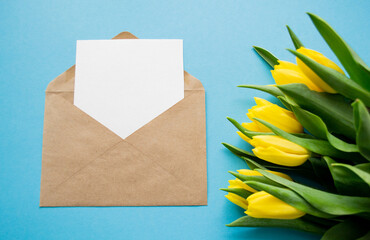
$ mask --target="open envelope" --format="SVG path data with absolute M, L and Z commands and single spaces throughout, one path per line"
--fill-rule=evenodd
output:
M 46 91 L 43 144 L 40 206 L 146 206 L 169 205 L 207 205 L 206 137 L 205 114 L 205 93 L 201 82 L 189 74 L 185 72 L 185 86 L 184 99 L 179 102 L 125 139 L 121 138 L 78 108 L 73 104 L 75 67 L 73 66 L 50 83 Z M 118 39 L 132 39 L 136 37 L 126 31 L 114 37 Z

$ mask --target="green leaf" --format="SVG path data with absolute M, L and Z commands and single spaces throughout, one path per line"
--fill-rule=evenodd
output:
M 326 232 L 325 233 L 321 239 L 322 240 L 353 240 L 357 239 L 365 234 L 368 230 L 368 226 L 361 221 L 352 219 L 349 219 L 337 224 L 332 227 Z
M 291 106 L 292 110 L 300 123 L 301 123 L 303 127 L 313 135 L 321 139 L 327 139 L 332 146 L 339 150 L 346 152 L 359 152 L 357 145 L 348 143 L 338 138 L 330 133 L 327 128 L 326 125 L 319 116 L 316 115 L 297 106 Z
M 323 155 L 337 157 L 343 159 L 352 159 L 350 158 L 354 156 L 350 153 L 346 153 L 338 150 L 333 147 L 326 141 L 318 139 L 310 139 L 298 137 L 284 131 L 265 121 L 261 119 L 256 118 L 254 119 L 258 121 L 267 127 L 271 130 L 277 135 L 282 137 L 307 149 L 312 152 L 317 153 Z
M 280 89 L 275 86 L 269 85 L 240 85 L 237 87 L 246 88 L 247 88 L 259 90 L 270 94 L 276 97 L 280 96 L 284 96 L 284 95 L 280 90 Z
M 249 138 L 252 138 L 253 136 L 262 135 L 276 135 L 272 132 L 258 132 L 250 131 L 245 128 L 235 120 L 229 117 L 226 118 L 242 133 Z M 314 139 L 314 137 L 308 134 L 305 134 L 299 133 L 297 134 L 293 134 L 293 135 L 301 138 L 310 139 Z
M 226 118 L 242 133 L 249 138 L 252 138 L 253 136 L 260 135 L 274 135 L 273 133 L 269 132 L 256 132 L 250 131 L 245 128 L 235 120 L 229 117 Z
M 309 162 L 310 162 L 313 168 L 314 172 L 317 177 L 317 180 L 324 186 L 333 193 L 335 190 L 333 179 L 331 175 L 331 173 L 327 164 L 326 161 L 320 158 L 309 158 Z
M 307 221 L 319 224 L 327 227 L 331 227 L 335 225 L 339 222 L 342 220 L 336 219 L 330 218 L 332 219 L 322 218 L 317 217 L 307 214 L 302 217 L 302 218 Z
M 271 53 L 265 49 L 262 48 L 257 46 L 253 46 L 254 50 L 269 64 L 273 69 L 274 67 L 274 66 L 279 64 L 278 62 L 278 58 L 276 57 Z
M 302 166 L 292 167 L 288 167 L 275 164 L 259 159 L 257 159 L 251 160 L 252 159 L 246 157 L 242 157 L 242 159 L 244 159 L 248 165 L 250 169 L 254 170 L 255 169 L 260 169 L 277 171 L 284 172 L 291 172 L 296 174 L 300 174 L 308 178 L 312 178 L 313 180 L 317 180 L 312 174 L 312 166 L 307 163 L 307 162 L 301 165 Z
M 370 173 L 370 163 L 361 163 L 363 164 L 359 164 L 355 165 L 355 167 L 368 173 Z
M 370 192 L 370 174 L 360 169 L 347 164 L 339 163 L 335 163 L 333 164 L 332 165 L 333 169 L 339 169 L 337 168 L 345 169 L 348 171 L 352 172 L 358 176 L 358 178 L 359 178 L 369 186 L 368 191 L 368 195 Z
M 351 78 L 352 79 L 364 88 L 370 91 L 370 69 L 351 47 L 338 35 L 330 25 L 321 18 L 311 13 L 308 13 L 309 16 L 317 29 L 321 35 L 347 71 Z
M 365 174 L 360 174 L 364 171 L 361 170 L 346 164 L 338 164 L 332 159 L 327 156 L 323 158 L 329 168 L 334 184 L 337 190 L 340 194 L 353 196 L 370 197 L 370 187 L 366 181 L 360 177 Z M 348 165 L 349 169 L 345 167 Z M 362 177 L 366 178 L 366 175 Z M 367 175 L 367 181 L 369 178 Z M 357 173 L 357 171 L 360 172 L 361 173 Z
M 338 138 L 327 131 L 327 138 L 330 144 L 336 148 L 337 149 L 346 152 L 359 152 L 358 146 L 355 144 L 351 144 L 344 141 L 339 138 Z
M 242 197 L 246 199 L 246 198 L 252 194 L 253 194 L 253 193 L 246 190 L 247 189 L 239 188 L 221 188 L 220 190 L 235 194 Z
M 322 139 L 327 139 L 326 134 L 326 126 L 324 122 L 318 116 L 303 109 L 298 106 L 291 106 L 292 110 L 297 119 L 302 125 L 306 130 L 316 137 Z
M 250 152 L 237 147 L 227 143 L 222 143 L 226 148 L 234 154 L 239 157 L 248 157 L 256 159 L 258 159 L 254 154 Z
M 246 157 L 242 157 L 242 158 L 247 164 L 250 169 L 253 170 L 256 168 L 262 169 L 266 169 L 267 170 L 264 166 L 259 163 L 258 164 L 259 159 L 252 160 L 251 158 Z
M 296 49 L 299 49 L 300 47 L 304 47 L 304 46 L 293 31 L 291 30 L 289 26 L 286 26 L 292 41 Z
M 289 189 L 271 185 L 265 183 L 254 181 L 247 181 L 246 183 L 253 188 L 262 191 L 264 191 L 272 195 L 290 205 L 298 209 L 299 210 L 314 216 L 322 218 L 331 218 L 336 216 L 329 214 L 322 212 L 314 207 L 310 204 L 304 199 L 296 193 L 293 191 Z
M 353 120 L 353 113 L 352 108 L 345 98 L 340 95 L 334 94 L 325 93 L 321 93 L 314 91 L 309 90 L 307 86 L 303 84 L 296 83 L 294 84 L 279 85 L 278 88 L 286 95 L 302 108 L 318 116 L 323 120 L 330 131 L 339 134 L 343 135 L 351 139 L 355 139 L 355 128 Z
M 344 96 L 350 99 L 354 100 L 358 98 L 362 100 L 367 106 L 370 106 L 370 92 L 365 89 L 358 84 L 347 77 L 343 74 L 329 67 L 325 66 L 306 56 L 296 51 L 287 49 L 302 61 L 325 82 L 331 87 L 338 92 Z
M 281 186 L 281 185 L 274 182 L 263 176 L 249 176 L 245 175 L 235 172 L 231 171 L 227 171 L 231 174 L 240 180 L 244 182 L 247 181 L 256 181 L 264 183 L 271 185 L 277 186 Z
M 279 96 L 277 97 L 280 101 L 288 110 L 292 111 L 292 105 L 297 105 L 293 102 L 291 102 L 293 101 L 284 96 Z
M 352 104 L 354 111 L 353 110 L 354 116 L 354 118 L 356 130 L 356 142 L 358 146 L 360 152 L 364 157 L 370 161 L 370 115 L 367 109 L 363 103 L 359 100 L 357 100 Z
M 268 178 L 294 191 L 305 199 L 309 203 L 314 207 L 323 212 L 334 215 L 350 215 L 360 213 L 370 213 L 370 198 L 364 197 L 354 197 L 334 194 L 319 190 L 296 183 L 285 179 L 276 175 L 270 173 L 264 170 L 257 170 L 262 174 Z
M 370 232 L 369 230 L 366 234 L 357 239 L 358 240 L 369 240 L 370 238 Z
M 302 218 L 290 220 L 270 219 L 253 218 L 249 216 L 244 216 L 225 226 L 232 227 L 273 227 L 290 228 L 303 231 L 315 233 L 320 234 L 324 233 L 326 229 L 323 227 L 317 224 L 303 220 Z

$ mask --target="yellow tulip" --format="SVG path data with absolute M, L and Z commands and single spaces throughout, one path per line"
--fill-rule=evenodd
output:
M 257 191 L 249 186 L 239 179 L 236 178 L 235 180 L 230 180 L 228 181 L 230 185 L 229 184 L 228 188 L 242 188 L 250 192 L 257 192 Z M 262 176 L 262 174 L 257 171 L 253 170 L 245 169 L 241 169 L 236 171 L 240 174 L 242 174 L 248 176 Z M 267 171 L 269 172 L 286 179 L 292 181 L 292 179 L 287 175 L 286 174 L 274 171 Z
M 246 199 L 247 203 L 247 208 L 245 212 L 248 215 L 254 218 L 282 219 L 294 219 L 302 217 L 305 213 L 288 204 L 268 193 L 263 191 L 261 191 L 251 195 Z
M 245 209 L 246 211 L 248 208 L 248 204 L 245 198 L 242 197 L 233 193 L 228 193 L 225 197 L 230 201 L 235 204 Z
M 323 90 L 311 81 L 298 66 L 292 63 L 278 60 L 279 64 L 274 66 L 274 70 L 271 70 L 271 73 L 277 85 L 281 85 L 293 83 L 300 83 L 304 84 L 310 89 L 315 91 L 322 92 Z
M 325 66 L 333 69 L 343 74 L 344 74 L 343 70 L 337 66 L 334 62 L 329 59 L 322 54 L 316 51 L 302 47 L 297 50 L 297 51 L 302 54 L 308 57 Z M 333 89 L 327 84 L 315 73 L 298 58 L 296 58 L 298 66 L 307 77 L 320 88 L 327 92 L 331 93 L 335 93 L 337 92 Z
M 299 145 L 285 139 L 281 137 L 273 135 L 258 135 L 249 140 L 249 142 L 254 148 L 252 150 L 255 155 L 260 158 L 266 161 L 276 164 L 286 166 L 298 166 L 302 164 L 309 158 L 310 152 L 306 149 Z
M 259 122 L 252 118 L 258 118 L 264 120 L 285 131 L 291 133 L 303 133 L 303 128 L 292 112 L 281 107 L 266 100 L 260 98 L 254 97 L 255 101 L 257 105 L 248 110 L 247 117 L 253 122 L 247 123 L 242 123 L 243 127 L 251 131 L 260 132 L 271 132 L 271 130 Z M 241 133 L 237 133 L 245 140 Z

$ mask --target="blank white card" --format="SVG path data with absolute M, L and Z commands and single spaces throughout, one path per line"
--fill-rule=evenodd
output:
M 124 139 L 184 98 L 183 46 L 182 40 L 165 40 L 128 39 L 124 40 L 77 40 L 75 84 L 74 104 L 83 111 Z

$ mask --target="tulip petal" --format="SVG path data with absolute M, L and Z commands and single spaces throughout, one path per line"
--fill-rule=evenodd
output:
M 247 201 L 243 198 L 233 193 L 230 193 L 230 192 L 226 195 L 225 196 L 228 200 L 242 208 L 246 209 L 244 210 L 248 209 L 248 205 Z
M 255 107 L 251 107 L 253 108 L 249 109 L 248 113 L 246 114 L 249 119 L 252 120 L 253 123 L 256 124 L 261 131 L 259 132 L 271 132 L 271 130 L 266 127 L 262 124 L 261 124 L 253 119 L 256 117 L 254 109 L 256 109 Z
M 271 132 L 271 130 L 262 124 L 254 120 L 254 118 L 258 118 L 263 119 L 288 132 L 293 133 L 302 133 L 303 129 L 302 125 L 298 122 L 292 112 L 289 111 L 280 107 L 275 104 L 270 103 L 269 105 L 259 106 L 251 108 L 247 114 L 247 116 L 264 132 Z
M 289 166 L 293 167 L 301 165 L 309 158 L 309 154 L 295 154 L 287 153 L 273 147 L 264 148 L 262 147 L 257 147 L 253 149 L 252 150 L 256 156 L 266 161 L 285 166 Z
M 290 205 L 295 207 L 296 208 L 313 216 L 315 216 L 321 218 L 332 218 L 336 216 L 329 214 L 328 214 L 321 211 L 314 207 L 298 194 L 292 190 L 274 185 L 271 185 L 257 181 L 247 181 L 248 184 L 261 191 L 264 191 L 280 199 Z
M 296 56 L 316 74 L 328 85 L 344 96 L 353 100 L 358 98 L 362 100 L 367 106 L 370 106 L 370 92 L 366 90 L 358 84 L 347 77 L 341 73 L 329 67 L 323 65 L 300 53 L 296 51 L 287 49 Z M 319 87 L 329 92 L 331 92 L 326 89 L 320 85 L 315 82 Z
M 255 103 L 256 101 L 257 106 L 263 106 L 274 105 L 274 104 L 264 99 L 258 97 L 254 97 Z
M 317 51 L 303 47 L 300 48 L 296 51 L 304 55 L 321 64 L 337 71 L 343 74 L 344 74 L 343 70 L 331 60 L 325 56 L 321 53 Z
M 277 198 L 272 195 L 262 191 L 250 195 L 247 199 L 248 209 L 244 212 L 248 215 L 255 218 L 263 218 L 284 219 L 295 219 L 303 216 L 305 213 Z
M 240 169 L 236 171 L 240 174 L 241 174 L 249 176 L 261 176 L 263 175 L 259 173 L 259 172 L 248 169 Z
M 260 135 L 258 136 L 254 136 L 252 140 L 251 139 L 251 144 L 254 146 L 262 147 L 266 148 L 271 147 L 278 149 L 281 151 L 288 153 L 297 154 L 304 154 L 308 155 L 309 153 L 306 149 L 295 143 L 278 136 L 266 136 Z
M 306 85 L 312 90 L 319 91 L 317 92 L 322 92 L 323 90 L 313 82 L 300 70 L 285 69 L 275 68 L 275 70 L 271 70 L 271 73 L 277 85 L 282 85 L 294 83 L 301 83 Z
M 301 72 L 300 68 L 295 64 L 291 62 L 279 60 L 279 64 L 277 65 L 275 65 L 274 69 L 287 69 L 294 70 L 296 72 Z
M 240 169 L 236 171 L 240 174 L 241 174 L 249 176 L 262 176 L 262 174 L 257 171 L 255 171 L 248 169 Z M 292 181 L 291 177 L 286 174 L 279 172 L 275 171 L 271 171 L 267 170 L 270 172 L 274 174 L 284 178 L 288 180 L 291 180 Z
M 248 143 L 252 142 L 251 141 L 251 139 L 243 134 L 242 132 L 238 131 L 237 132 L 237 133 L 242 139 Z
M 250 192 L 256 192 L 256 190 L 250 187 L 242 181 L 241 180 L 237 178 L 238 179 L 233 180 L 229 180 L 230 188 L 242 188 Z
M 292 168 L 291 167 L 287 167 L 271 163 L 258 158 L 252 160 L 251 158 L 245 157 L 241 157 L 247 164 L 249 168 L 253 170 L 256 169 L 263 169 L 267 170 L 268 169 L 281 171 L 282 170 L 292 170 Z M 311 175 L 311 170 L 312 169 L 300 166 L 293 169 L 297 172 L 298 171 L 303 174 L 306 173 L 306 175 L 309 174 Z
M 321 76 L 316 73 L 311 67 L 307 66 L 307 63 L 300 58 L 296 58 L 297 64 L 304 74 L 313 82 L 322 89 L 330 93 L 336 93 L 336 91 L 321 78 Z M 302 47 L 296 50 L 296 51 L 300 53 L 315 62 L 323 65 L 334 70 L 335 70 L 344 75 L 344 73 L 341 68 L 340 68 L 332 61 L 319 52 L 318 52 L 314 50 Z
M 246 129 L 250 131 L 259 132 L 261 132 L 261 130 L 258 125 L 254 122 L 251 122 L 247 123 L 242 123 L 241 125 Z

